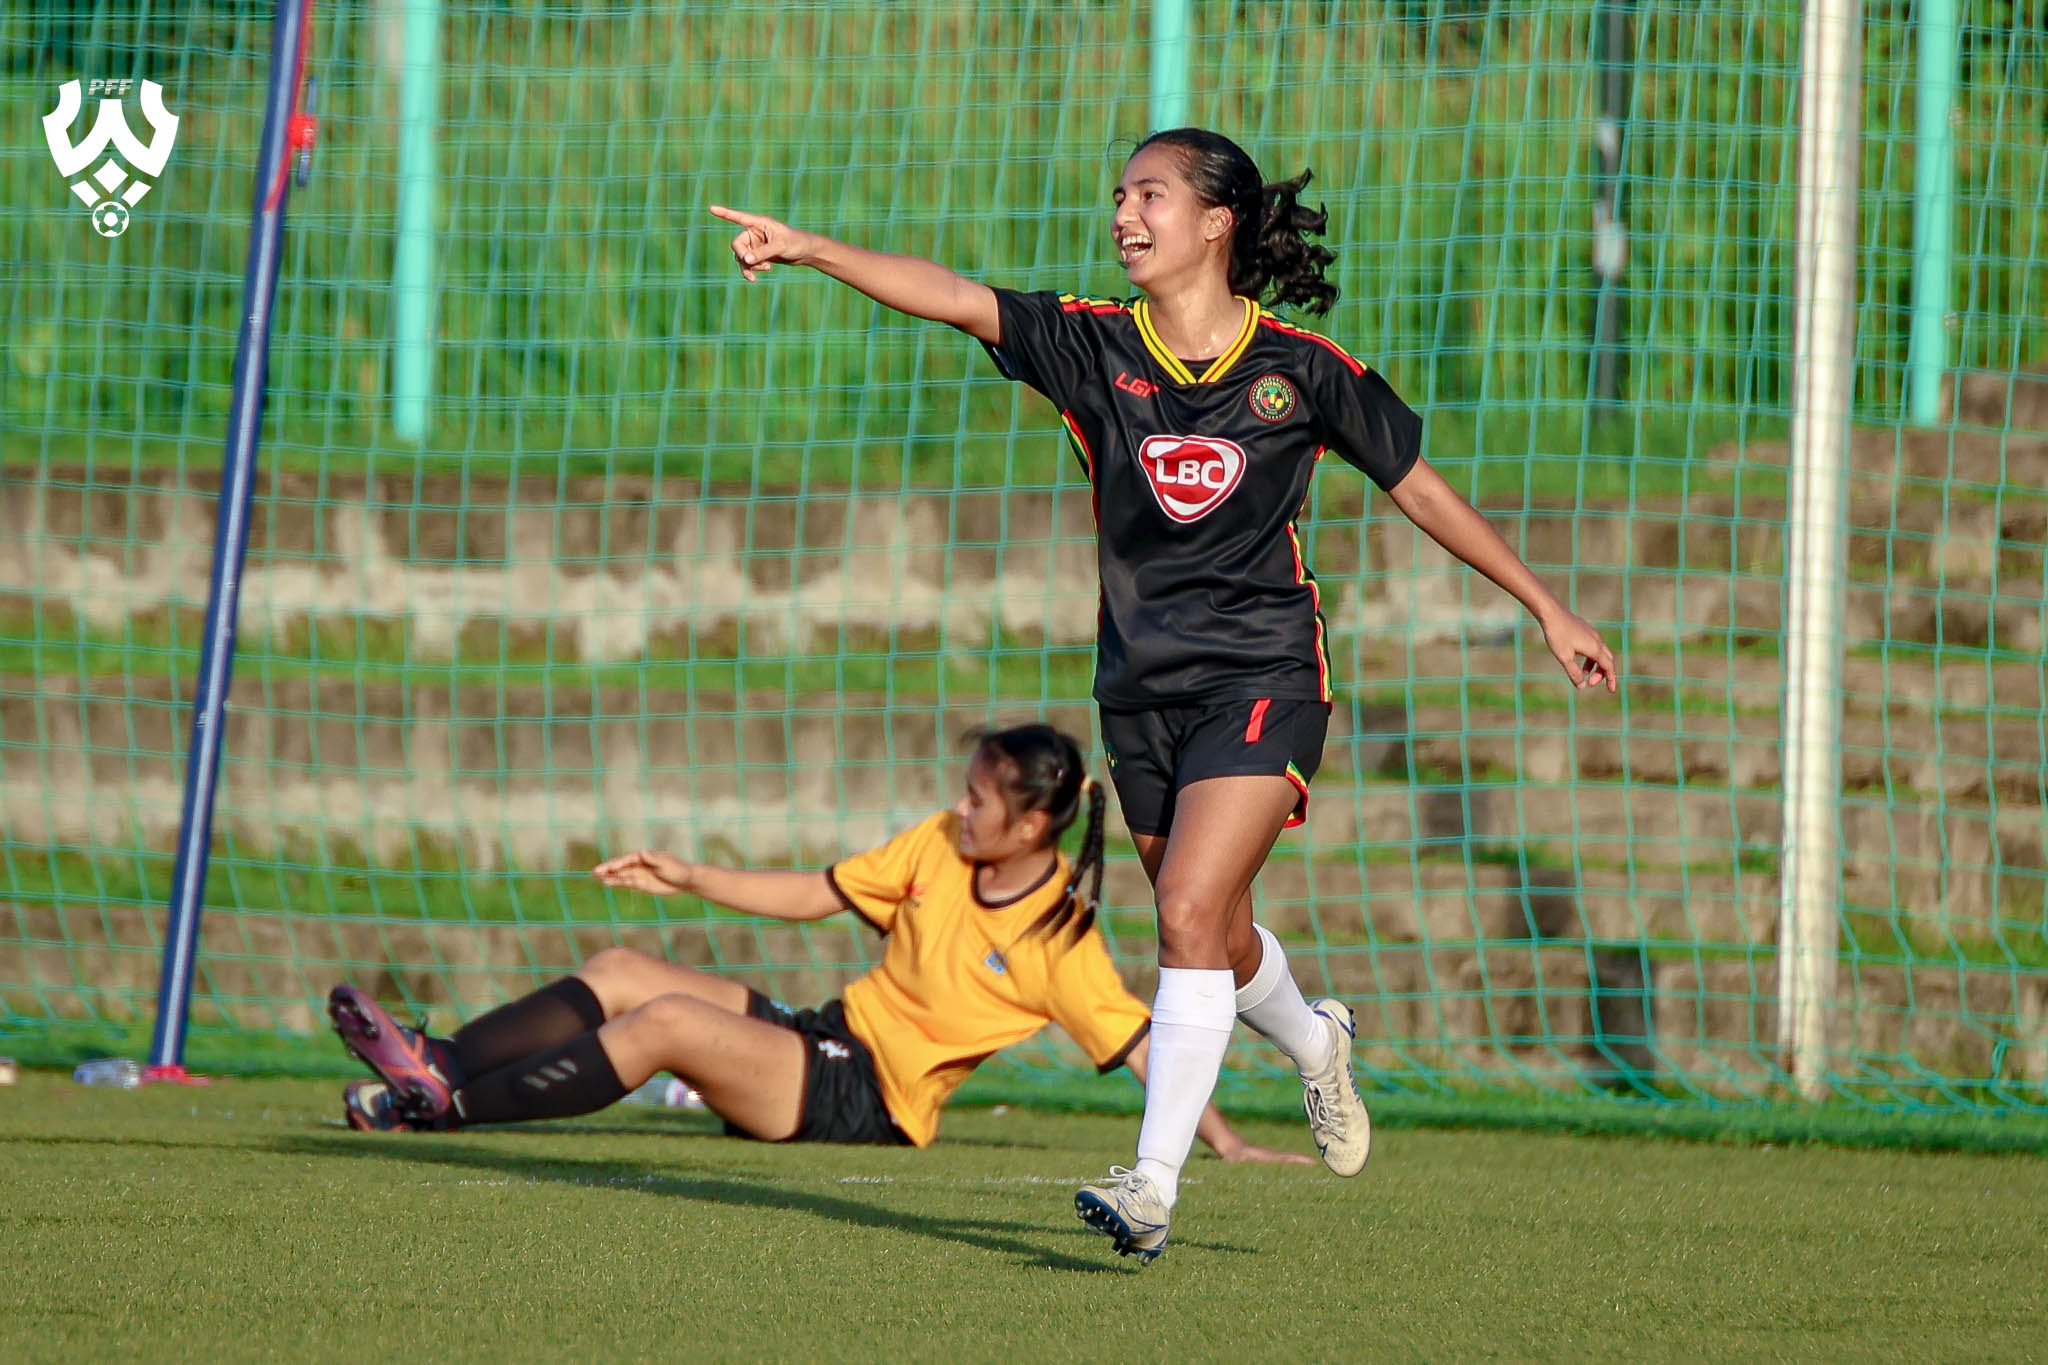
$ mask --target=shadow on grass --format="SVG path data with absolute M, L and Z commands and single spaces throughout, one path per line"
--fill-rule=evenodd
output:
M 1084 1273 L 1114 1272 L 1124 1268 L 1119 1263 L 1078 1259 L 1014 1234 L 1044 1231 L 1037 1225 L 997 1220 L 944 1218 L 887 1209 L 825 1194 L 797 1190 L 770 1183 L 677 1173 L 673 1165 L 608 1158 L 586 1161 L 556 1156 L 540 1157 L 482 1149 L 442 1137 L 399 1141 L 311 1135 L 276 1139 L 267 1149 L 288 1156 L 365 1157 L 444 1165 L 593 1188 L 623 1189 L 738 1208 L 806 1213 L 863 1228 L 904 1231 L 1018 1258 L 1023 1264 Z M 1230 1254 L 1250 1254 L 1247 1248 L 1209 1243 L 1177 1243 Z
M 942 1131 L 935 1144 L 948 1148 L 972 1147 L 998 1148 L 1008 1150 L 1051 1151 L 1059 1145 L 1026 1137 L 985 1137 L 958 1135 Z
M 50 1134 L 0 1134 L 0 1151 L 15 1146 L 52 1147 L 97 1146 L 126 1150 L 149 1148 L 165 1150 L 197 1150 L 218 1152 L 235 1150 L 252 1144 L 161 1139 L 127 1136 L 105 1136 Z
M 673 1136 L 679 1138 L 706 1138 L 729 1137 L 739 1143 L 760 1147 L 783 1145 L 763 1142 L 726 1130 L 723 1120 L 708 1110 L 676 1111 L 648 1108 L 615 1122 L 580 1122 L 552 1119 L 540 1124 L 513 1124 L 491 1125 L 482 1129 L 496 1135 L 523 1134 L 535 1137 L 567 1133 L 619 1136 Z M 1031 1151 L 1052 1151 L 1059 1145 L 1025 1136 L 988 1137 L 960 1135 L 942 1130 L 937 1144 L 946 1147 L 981 1147 Z M 1020 1126 L 1040 1115 L 1029 1111 Z M 337 1130 L 347 1126 L 337 1119 L 329 1124 Z

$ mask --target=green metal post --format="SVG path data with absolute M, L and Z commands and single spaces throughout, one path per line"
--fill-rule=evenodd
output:
M 1941 381 L 1948 364 L 1948 316 L 1951 294 L 1951 264 L 1955 179 L 1955 142 L 1952 117 L 1959 59 L 1959 33 L 1956 0 L 1919 0 L 1917 119 L 1913 252 L 1913 296 L 1908 358 L 1909 422 L 1926 427 L 1939 421 Z
M 1150 126 L 1155 131 L 1185 126 L 1188 119 L 1191 0 L 1154 0 L 1151 33 L 1152 62 L 1151 75 Z
M 392 377 L 394 430 L 401 439 L 416 443 L 424 441 L 434 368 L 435 222 L 437 207 L 437 149 L 441 48 L 442 0 L 405 0 L 400 98 L 399 189 L 394 287 Z

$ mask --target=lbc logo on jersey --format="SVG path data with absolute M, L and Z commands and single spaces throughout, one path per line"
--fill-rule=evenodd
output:
M 1148 483 L 1165 513 L 1178 522 L 1191 523 L 1208 514 L 1231 494 L 1242 479 L 1247 462 L 1244 448 L 1221 438 L 1201 436 L 1157 435 L 1145 438 L 1140 447 L 1139 461 Z

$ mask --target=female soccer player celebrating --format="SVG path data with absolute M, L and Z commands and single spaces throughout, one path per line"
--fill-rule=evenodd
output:
M 343 984 L 330 995 L 330 1015 L 345 1044 L 380 1076 L 345 1088 L 344 1114 L 358 1130 L 443 1129 L 478 1123 L 571 1116 L 601 1110 L 663 1070 L 682 1077 L 737 1131 L 760 1139 L 926 1145 L 934 1139 L 943 1102 L 984 1058 L 1057 1020 L 1105 1071 L 1125 1063 L 1143 1080 L 1149 1047 L 1147 1011 L 1122 986 L 1093 921 L 1102 873 L 1103 800 L 1071 739 L 1047 725 L 988 733 L 976 748 L 961 801 L 880 847 L 822 872 L 724 869 L 647 850 L 608 860 L 593 871 L 606 885 L 668 896 L 685 891 L 733 909 L 782 920 L 809 922 L 848 909 L 888 936 L 880 964 L 821 1010 L 792 1011 L 739 984 L 621 947 L 596 953 L 577 973 L 491 1012 L 441 1040 L 401 1027 L 362 992 Z M 1308 1162 L 1309 1158 L 1247 1144 L 1211 1106 L 1202 1116 L 1201 1136 L 1226 1160 Z M 1071 869 L 1056 847 L 1085 802 L 1090 811 L 1081 853 Z
M 1077 1193 L 1077 1211 L 1122 1251 L 1149 1260 L 1164 1247 L 1179 1174 L 1218 1074 L 1235 1016 L 1290 1056 L 1305 1083 L 1305 1109 L 1327 1166 L 1355 1175 L 1369 1156 L 1370 1120 L 1352 1079 L 1350 1010 L 1332 999 L 1310 1007 L 1291 978 L 1276 937 L 1253 921 L 1249 888 L 1283 828 L 1301 822 L 1325 735 L 1332 697 L 1318 589 L 1302 558 L 1295 526 L 1317 459 L 1331 449 L 1377 483 L 1412 522 L 1531 610 L 1552 652 L 1576 687 L 1617 686 L 1611 652 L 1596 631 L 1562 605 L 1475 510 L 1419 456 L 1421 422 L 1382 379 L 1331 341 L 1272 316 L 1260 300 L 1324 313 L 1338 294 L 1322 273 L 1334 257 L 1308 240 L 1326 221 L 1298 201 L 1310 175 L 1270 185 L 1230 139 L 1196 128 L 1150 136 L 1124 164 L 1109 225 L 1134 301 L 991 289 L 924 259 L 868 251 L 716 205 L 710 212 L 741 227 L 731 246 L 749 282 L 777 264 L 806 264 L 901 312 L 952 325 L 983 341 L 1003 373 L 1050 398 L 1095 490 L 1102 603 L 1095 695 L 1118 796 L 1156 893 L 1161 971 L 1152 1013 L 1151 1066 L 1136 1167 Z

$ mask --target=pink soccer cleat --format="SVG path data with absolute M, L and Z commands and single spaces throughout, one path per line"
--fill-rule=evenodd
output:
M 334 1028 L 348 1050 L 372 1069 L 388 1085 L 390 1107 L 410 1128 L 434 1127 L 452 1108 L 451 1089 L 436 1065 L 425 1033 L 398 1025 L 385 1010 L 360 990 L 346 984 L 336 986 L 329 995 L 328 1011 Z

